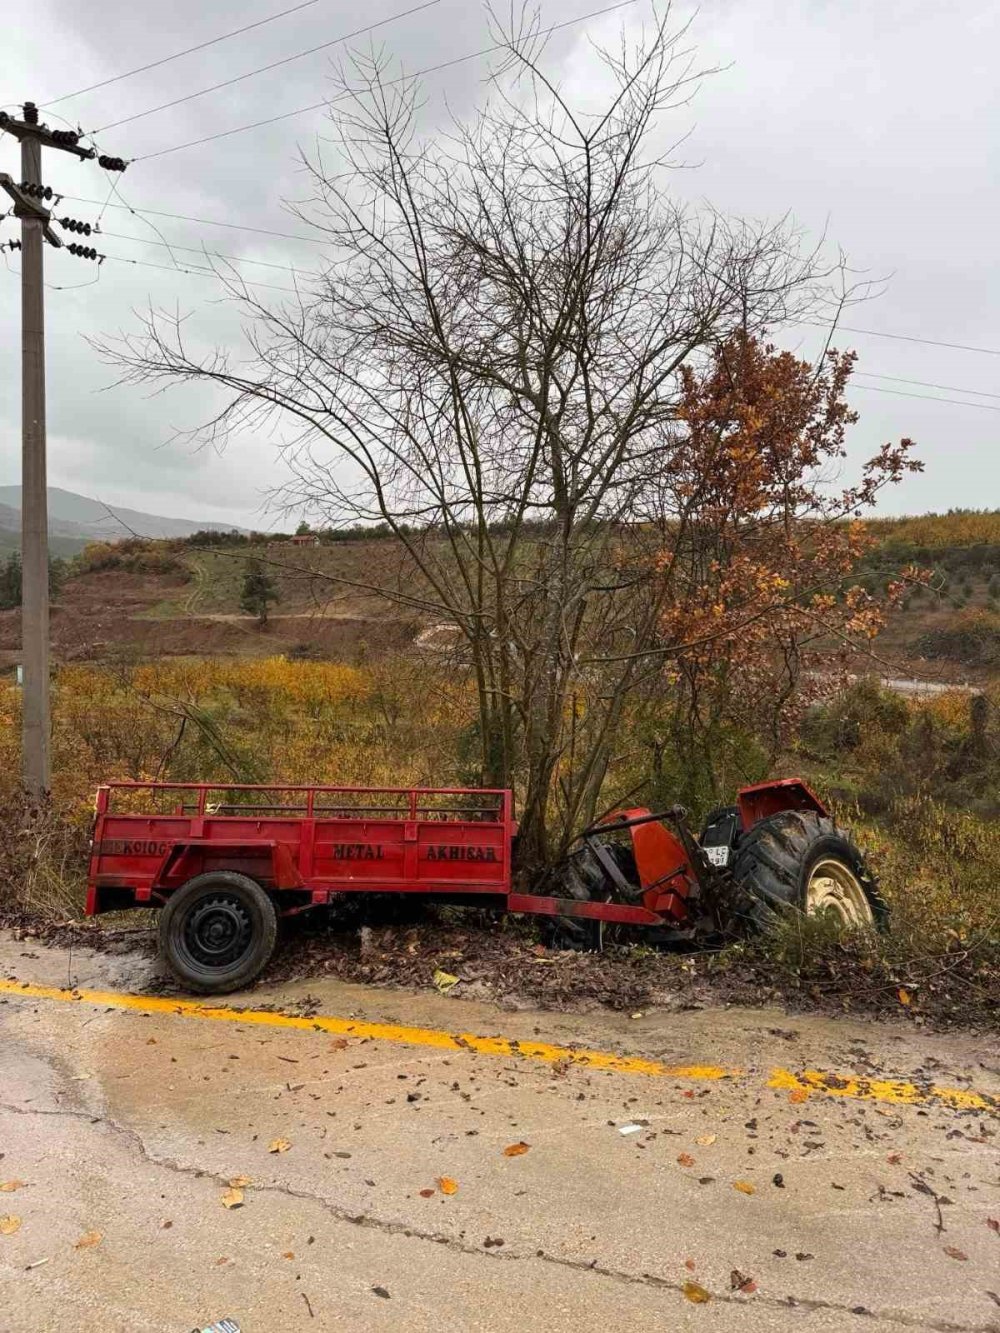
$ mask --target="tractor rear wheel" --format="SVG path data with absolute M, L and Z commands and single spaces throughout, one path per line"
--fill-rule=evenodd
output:
M 174 892 L 160 914 L 159 941 L 161 955 L 178 981 L 197 993 L 214 994 L 236 990 L 255 980 L 270 959 L 276 946 L 278 925 L 275 905 L 257 882 L 244 875 L 228 871 L 215 871 L 196 876 Z
M 759 930 L 771 930 L 789 909 L 830 920 L 841 929 L 887 929 L 888 906 L 860 849 L 839 829 L 831 818 L 811 811 L 783 811 L 757 823 L 739 841 L 732 868 L 734 881 L 748 894 L 748 914 Z

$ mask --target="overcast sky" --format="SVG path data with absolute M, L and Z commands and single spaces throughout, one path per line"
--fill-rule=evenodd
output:
M 690 130 L 675 188 L 689 200 L 706 199 L 728 213 L 776 218 L 789 212 L 813 237 L 825 230 L 858 268 L 889 279 L 885 294 L 844 320 L 850 327 L 1000 350 L 1000 269 L 995 238 L 1000 207 L 997 59 L 1000 54 L 1000 5 L 991 0 L 785 0 L 706 0 L 701 8 L 675 3 L 678 23 L 694 16 L 691 35 L 703 64 L 728 66 L 703 84 L 692 106 L 674 113 L 677 134 Z M 118 260 L 100 268 L 46 249 L 49 481 L 103 500 L 165 514 L 266 527 L 261 508 L 282 474 L 269 441 L 244 437 L 219 455 L 170 443 L 172 428 L 195 423 L 197 402 L 115 387 L 84 338 L 134 326 L 134 307 L 179 304 L 203 337 L 225 336 L 234 316 L 218 303 L 215 280 L 130 265 L 124 258 L 170 267 L 171 255 L 159 240 L 272 264 L 310 266 L 315 245 L 107 207 L 99 247 Z M 916 438 L 927 472 L 906 480 L 885 502 L 889 513 L 1000 504 L 1000 356 L 878 337 L 866 332 L 839 336 L 861 356 L 851 398 L 862 417 L 849 442 L 853 460 L 904 434 Z M 175 0 L 168 6 L 133 0 L 34 0 L 6 24 L 0 102 L 48 101 L 287 8 L 295 0 Z M 296 151 L 323 128 L 320 109 L 263 128 L 133 164 L 117 183 L 132 206 L 284 231 L 303 231 L 282 206 L 305 191 Z M 57 112 L 90 131 L 407 9 L 419 0 L 316 0 L 294 14 L 150 71 L 52 106 L 42 117 L 58 126 Z M 98 135 L 101 151 L 129 159 L 322 100 L 337 47 Z M 375 34 L 411 71 L 475 51 L 489 43 L 478 0 L 442 0 L 434 7 L 386 25 Z M 19 481 L 19 262 L 6 251 L 10 274 L 0 264 L 0 484 Z M 549 60 L 558 77 L 585 86 L 593 65 L 586 37 L 609 38 L 623 23 L 638 24 L 648 11 L 646 0 L 564 31 L 551 38 Z M 58 212 L 94 221 L 110 185 L 98 165 L 49 151 L 45 177 L 56 189 L 97 203 L 67 200 Z M 441 116 L 444 96 L 454 112 L 468 111 L 483 94 L 484 59 L 429 77 L 427 117 Z M 546 25 L 600 8 L 602 0 L 541 0 Z M 19 178 L 18 145 L 0 134 L 0 168 Z M 780 341 L 812 356 L 818 333 L 783 330 Z M 290 274 L 245 264 L 245 277 L 284 285 Z M 0 225 L 0 241 L 18 236 L 13 219 Z M 178 261 L 204 262 L 202 254 L 175 250 Z

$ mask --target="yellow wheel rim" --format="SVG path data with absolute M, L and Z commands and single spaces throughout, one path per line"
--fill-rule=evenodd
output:
M 846 929 L 874 927 L 874 915 L 868 899 L 857 877 L 844 862 L 834 858 L 822 860 L 812 869 L 806 891 L 806 911 L 808 915 L 829 917 Z

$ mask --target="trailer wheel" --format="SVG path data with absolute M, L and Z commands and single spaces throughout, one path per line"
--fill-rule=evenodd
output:
M 215 871 L 193 877 L 172 895 L 162 911 L 159 924 L 160 953 L 175 978 L 192 990 L 204 994 L 223 993 L 238 989 L 255 980 L 271 958 L 277 941 L 277 914 L 273 903 L 258 883 L 244 875 L 227 871 Z
M 838 828 L 832 819 L 811 811 L 783 811 L 759 822 L 740 838 L 732 868 L 734 881 L 748 893 L 748 915 L 758 930 L 771 930 L 789 908 L 831 920 L 842 929 L 888 929 L 888 905 L 860 849 Z

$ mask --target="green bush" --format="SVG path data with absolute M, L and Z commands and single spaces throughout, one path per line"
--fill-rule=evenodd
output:
M 855 682 L 829 702 L 814 707 L 803 722 L 802 739 L 808 747 L 826 756 L 833 756 L 840 751 L 855 751 L 864 739 L 875 734 L 893 737 L 901 735 L 909 724 L 910 712 L 904 699 L 894 692 L 884 689 L 876 679 L 868 677 Z

